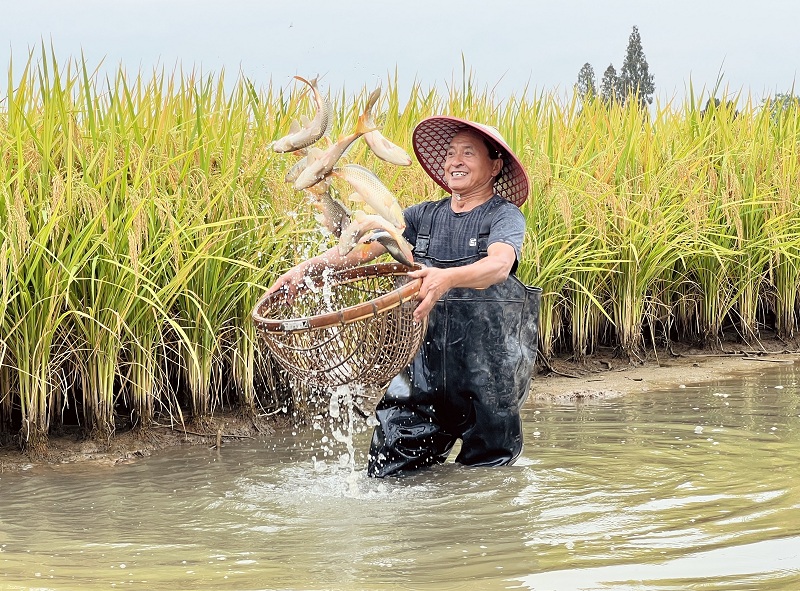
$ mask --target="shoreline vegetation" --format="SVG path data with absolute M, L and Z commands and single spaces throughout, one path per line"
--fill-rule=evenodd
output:
M 62 65 L 45 48 L 19 72 L 9 70 L 7 87 L 0 93 L 0 313 L 0 447 L 20 449 L 31 459 L 47 458 L 51 439 L 67 431 L 107 445 L 124 432 L 152 438 L 166 423 L 206 436 L 217 435 L 220 417 L 235 413 L 259 426 L 262 417 L 302 414 L 306 389 L 289 383 L 259 344 L 250 315 L 253 305 L 273 279 L 292 265 L 321 251 L 332 239 L 318 230 L 311 206 L 282 179 L 293 161 L 268 149 L 302 115 L 311 116 L 312 104 L 301 85 L 256 87 L 243 76 L 230 85 L 223 77 L 182 71 L 101 77 L 85 62 L 70 60 Z M 543 288 L 540 328 L 541 373 L 556 373 L 560 362 L 569 358 L 572 368 L 590 367 L 611 352 L 615 367 L 648 367 L 687 346 L 716 355 L 732 342 L 737 350 L 759 352 L 795 351 L 800 273 L 800 108 L 790 101 L 777 110 L 743 98 L 737 108 L 691 92 L 685 101 L 641 109 L 637 101 L 609 104 L 543 93 L 498 101 L 467 77 L 445 95 L 416 86 L 402 98 L 393 79 L 386 80 L 377 109 L 382 133 L 409 151 L 414 124 L 426 116 L 443 113 L 494 124 L 520 157 L 531 179 L 532 195 L 523 207 L 528 229 L 518 275 L 526 283 Z M 399 168 L 380 162 L 359 142 L 345 159 L 369 167 L 393 190 L 402 206 L 444 195 L 417 166 Z M 371 88 L 350 94 L 330 88 L 337 134 L 350 132 Z

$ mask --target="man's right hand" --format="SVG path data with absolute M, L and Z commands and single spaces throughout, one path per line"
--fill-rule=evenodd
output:
M 305 265 L 301 264 L 294 267 L 277 278 L 273 284 L 267 290 L 266 295 L 271 295 L 282 290 L 286 303 L 291 303 L 297 295 L 299 286 L 304 283 L 306 271 Z

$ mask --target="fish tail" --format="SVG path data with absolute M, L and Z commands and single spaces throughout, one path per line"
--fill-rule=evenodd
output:
M 372 109 L 377 99 L 376 92 L 373 92 L 368 99 L 366 106 L 363 112 L 359 117 L 356 127 L 355 134 L 362 135 L 378 129 L 373 117 Z M 376 90 L 379 94 L 380 89 Z
M 314 88 L 314 84 L 310 81 L 298 75 L 295 75 L 294 78 L 306 84 L 312 88 Z M 314 82 L 316 82 L 316 78 L 315 77 Z
M 367 101 L 367 109 L 371 111 L 377 101 L 379 97 L 382 89 L 378 87 L 368 96 Z
M 378 129 L 370 112 L 367 111 L 359 117 L 355 132 L 358 135 L 363 135 L 372 131 Z
M 317 83 L 318 78 L 314 78 L 310 81 L 300 76 L 295 75 L 294 78 L 304 83 L 309 86 L 314 95 L 314 99 L 318 106 L 322 106 L 322 100 L 323 100 L 316 83 Z M 304 90 L 301 96 L 303 96 L 309 90 Z

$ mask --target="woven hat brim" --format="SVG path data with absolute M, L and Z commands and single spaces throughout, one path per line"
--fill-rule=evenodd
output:
M 518 207 L 526 201 L 529 193 L 529 183 L 527 173 L 517 157 L 499 134 L 479 124 L 467 120 L 446 116 L 433 116 L 425 119 L 418 124 L 414 130 L 412 138 L 413 148 L 419 162 L 428 175 L 449 194 L 450 190 L 444 178 L 444 163 L 450 142 L 457 133 L 464 130 L 472 130 L 483 136 L 498 149 L 503 159 L 503 166 L 494 186 L 495 192 Z

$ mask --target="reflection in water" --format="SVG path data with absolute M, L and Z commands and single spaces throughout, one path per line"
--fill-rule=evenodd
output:
M 724 384 L 575 404 L 530 403 L 526 415 L 526 454 L 513 468 L 464 468 L 451 463 L 401 479 L 371 480 L 363 474 L 370 430 L 354 433 L 355 473 L 347 460 L 350 440 L 328 435 L 322 416 L 313 427 L 280 433 L 255 443 L 230 445 L 217 452 L 202 448 L 178 449 L 122 467 L 66 466 L 0 475 L 0 589 L 106 589 L 110 587 L 152 589 L 280 589 L 284 590 L 505 589 L 800 589 L 800 487 L 796 486 L 800 457 L 800 398 L 795 374 L 784 371 Z

